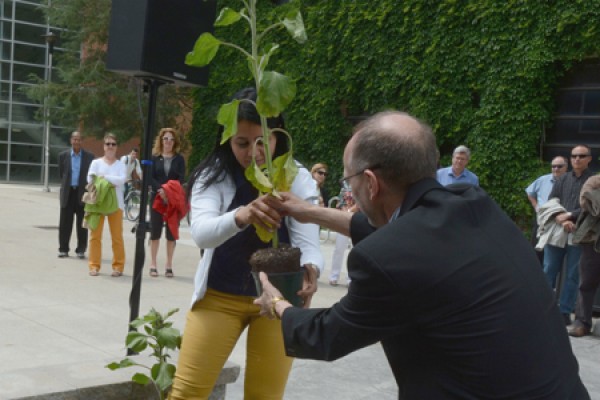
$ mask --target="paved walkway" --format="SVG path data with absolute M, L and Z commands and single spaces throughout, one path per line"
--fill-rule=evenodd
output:
M 134 369 L 111 372 L 103 366 L 125 356 L 124 338 L 127 331 L 135 236 L 129 232 L 132 224 L 125 221 L 125 244 L 128 258 L 124 276 L 115 279 L 110 276 L 110 242 L 107 232 L 103 244 L 103 266 L 99 277 L 88 277 L 87 261 L 74 258 L 57 259 L 58 194 L 55 187 L 51 193 L 43 192 L 41 187 L 0 184 L 0 219 L 2 223 L 0 250 L 0 398 L 4 400 L 128 380 Z M 374 345 L 332 363 L 296 360 L 288 384 L 285 400 L 369 400 L 397 400 L 396 385 L 379 345 Z M 174 270 L 176 278 L 166 279 L 160 266 L 160 278 L 143 277 L 140 310 L 142 314 L 153 307 L 162 312 L 176 307 L 182 310 L 174 316 L 175 326 L 182 330 L 192 291 L 192 279 L 200 253 L 190 239 L 189 231 L 183 225 L 176 252 Z M 593 399 L 600 400 L 600 338 L 588 337 L 571 341 L 582 368 L 581 375 Z M 334 288 L 327 285 L 328 269 L 320 281 L 320 288 L 313 302 L 315 307 L 328 306 L 344 295 L 346 289 L 342 285 Z M 243 374 L 239 380 L 228 388 L 228 399 L 243 399 Z M 232 353 L 231 361 L 244 366 L 245 350 L 243 339 Z M 333 244 L 330 239 L 322 247 L 329 269 Z M 159 252 L 159 262 L 164 263 L 164 245 Z

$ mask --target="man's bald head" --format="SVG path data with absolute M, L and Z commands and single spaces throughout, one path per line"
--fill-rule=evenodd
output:
M 406 113 L 394 111 L 377 113 L 356 127 L 355 132 L 348 145 L 346 151 L 348 158 L 349 170 L 356 172 L 368 168 L 377 170 L 379 176 L 392 188 L 396 190 L 405 191 L 408 186 L 422 179 L 435 176 L 437 164 L 436 157 L 436 141 L 430 127 L 421 121 Z

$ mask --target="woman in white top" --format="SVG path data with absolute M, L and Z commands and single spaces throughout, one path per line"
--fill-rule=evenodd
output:
M 123 235 L 124 184 L 126 180 L 126 167 L 117 157 L 117 137 L 113 134 L 109 133 L 104 136 L 104 156 L 100 158 L 93 160 L 90 166 L 87 177 L 88 183 L 92 181 L 92 176 L 102 177 L 112 184 L 115 190 L 119 208 L 115 213 L 101 217 L 97 228 L 91 231 L 90 235 L 89 252 L 89 274 L 92 276 L 98 276 L 101 267 L 102 251 L 102 235 L 105 217 L 107 217 L 111 235 L 113 255 L 112 266 L 112 277 L 120 277 L 123 273 L 125 262 L 125 255 Z
M 194 171 L 188 184 L 191 198 L 191 233 L 198 247 L 205 250 L 195 277 L 195 286 L 191 309 L 188 313 L 176 375 L 169 400 L 207 399 L 222 368 L 243 331 L 248 329 L 244 392 L 244 399 L 282 399 L 292 362 L 285 354 L 281 329 L 281 321 L 259 316 L 260 308 L 252 303 L 257 294 L 248 259 L 256 249 L 271 245 L 260 242 L 252 225 L 267 209 L 263 198 L 245 177 L 244 170 L 251 164 L 253 147 L 256 142 L 256 161 L 259 166 L 265 163 L 263 144 L 256 141 L 263 136 L 260 120 L 255 108 L 256 92 L 252 87 L 237 93 L 233 98 L 239 100 L 237 133 L 225 143 L 220 144 L 220 136 L 213 151 Z M 302 224 L 291 218 L 286 218 L 279 231 L 280 241 L 302 249 L 301 262 L 305 269 L 305 280 L 303 289 L 300 293 L 307 307 L 316 289 L 318 274 L 323 264 L 319 243 L 319 226 L 312 224 Z M 294 180 L 291 191 L 308 201 L 314 202 L 318 195 L 315 183 L 307 169 L 300 166 L 298 175 Z M 288 151 L 288 144 L 285 135 L 278 132 L 271 134 L 269 145 L 274 158 Z M 267 119 L 268 128 L 283 128 L 283 118 L 279 116 Z

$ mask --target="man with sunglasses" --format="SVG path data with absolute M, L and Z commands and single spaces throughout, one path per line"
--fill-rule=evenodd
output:
M 566 260 L 563 279 L 564 283 L 560 293 L 558 304 L 566 326 L 571 325 L 571 314 L 574 310 L 579 282 L 579 273 L 578 269 L 581 252 L 580 246 L 572 244 L 572 234 L 575 230 L 575 224 L 581 211 L 579 199 L 581 189 L 586 180 L 594 174 L 587 168 L 592 159 L 591 150 L 587 145 L 577 145 L 571 151 L 571 160 L 572 170 L 559 178 L 554 185 L 547 199 L 557 198 L 566 211 L 555 215 L 555 221 L 563 226 L 564 231 L 568 234 L 567 244 L 563 248 L 548 244 L 544 248 L 544 258 L 543 265 L 547 280 L 552 288 L 556 288 L 557 278 L 564 261 Z
M 325 360 L 335 360 L 361 348 L 380 342 L 398 384 L 398 399 L 570 399 L 585 400 L 590 398 L 578 375 L 578 366 L 552 292 L 536 262 L 535 254 L 519 229 L 484 191 L 470 184 L 457 184 L 444 187 L 436 181 L 436 142 L 430 127 L 408 114 L 388 111 L 374 115 L 359 125 L 344 151 L 344 181 L 351 186 L 354 198 L 361 211 L 355 214 L 309 204 L 288 193 L 281 193 L 282 200 L 271 197 L 264 201 L 272 207 L 263 207 L 264 222 L 277 227 L 281 216 L 289 215 L 301 222 L 316 223 L 350 236 L 355 244 L 348 257 L 348 271 L 352 281 L 347 294 L 330 308 L 304 309 L 292 306 L 269 282 L 266 274 L 260 273 L 263 292 L 254 303 L 261 306 L 261 314 L 270 318 L 280 318 L 286 352 L 291 357 Z

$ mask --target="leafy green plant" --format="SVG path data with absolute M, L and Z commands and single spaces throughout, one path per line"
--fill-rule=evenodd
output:
M 167 351 L 181 348 L 181 334 L 179 330 L 172 327 L 172 322 L 166 321 L 180 309 L 172 309 L 164 315 L 152 308 L 145 316 L 138 318 L 131 322 L 130 326 L 136 330 L 127 333 L 126 342 L 126 347 L 136 353 L 140 353 L 151 347 L 153 356 L 156 362 L 150 367 L 139 363 L 129 358 L 125 358 L 118 362 L 114 362 L 105 366 L 111 370 L 115 370 L 130 367 L 140 367 L 148 370 L 151 374 L 135 373 L 132 377 L 132 381 L 141 385 L 145 385 L 152 382 L 159 393 L 161 400 L 165 398 L 171 386 L 176 369 L 175 365 L 168 362 L 170 356 Z M 137 332 L 139 327 L 144 327 L 144 332 Z
M 277 21 L 260 31 L 257 22 L 257 0 L 242 0 L 243 7 L 239 12 L 227 7 L 222 9 L 215 22 L 216 27 L 228 26 L 245 19 L 251 32 L 249 48 L 245 49 L 239 45 L 218 39 L 210 33 L 203 33 L 197 40 L 192 51 L 186 57 L 186 64 L 197 67 L 206 66 L 213 60 L 221 46 L 230 47 L 238 51 L 246 60 L 257 91 L 257 102 L 249 100 L 235 100 L 220 107 L 217 118 L 218 123 L 224 127 L 221 143 L 224 143 L 236 134 L 238 106 L 243 101 L 252 103 L 256 108 L 261 118 L 262 134 L 265 156 L 265 165 L 257 165 L 254 156 L 252 163 L 245 171 L 246 177 L 261 194 L 268 193 L 277 196 L 279 192 L 289 190 L 297 173 L 297 169 L 293 156 L 291 137 L 287 131 L 278 128 L 270 130 L 267 125 L 267 118 L 277 116 L 290 104 L 296 94 L 296 84 L 294 80 L 283 74 L 268 69 L 270 59 L 278 50 L 280 45 L 267 41 L 268 33 L 279 28 L 285 28 L 297 43 L 304 43 L 307 39 L 301 12 L 296 9 L 289 11 Z M 289 137 L 290 151 L 273 160 L 268 144 L 271 133 L 277 131 Z M 255 224 L 258 236 L 265 242 L 273 241 L 273 247 L 278 247 L 277 231 L 270 232 Z

